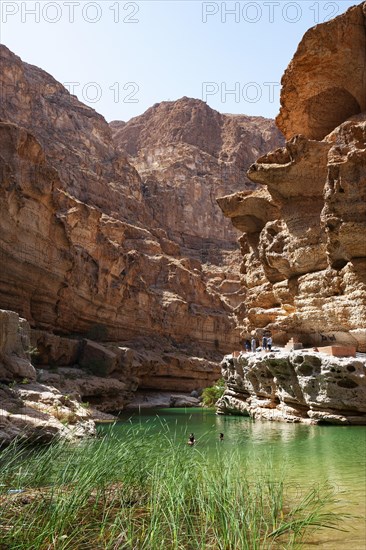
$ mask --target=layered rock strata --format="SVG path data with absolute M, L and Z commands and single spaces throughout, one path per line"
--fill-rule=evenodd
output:
M 310 424 L 326 423 L 337 424 L 366 424 L 366 360 L 357 358 L 335 358 L 322 353 L 315 353 L 310 350 L 259 354 L 252 353 L 243 354 L 236 358 L 228 355 L 222 363 L 222 371 L 226 384 L 225 393 L 216 405 L 219 413 L 248 415 L 255 419 L 264 419 L 274 421 L 299 422 Z
M 242 189 L 254 189 L 246 174 L 247 169 L 258 155 L 283 142 L 283 137 L 271 120 L 260 117 L 250 117 L 243 115 L 228 115 L 219 113 L 200 100 L 185 97 L 174 102 L 164 102 L 153 106 L 142 115 L 134 118 L 126 123 L 115 121 L 111 124 L 115 142 L 126 151 L 130 163 L 135 167 L 142 179 L 144 199 L 149 206 L 155 221 L 179 247 L 183 254 L 201 264 L 208 288 L 216 291 L 230 308 L 236 310 L 243 298 L 238 267 L 239 253 L 237 244 L 238 232 L 224 219 L 215 199 L 219 195 Z M 239 321 L 234 310 L 235 325 Z
M 0 84 L 2 92 L 0 111 L 0 175 L 1 179 L 0 248 L 2 269 L 0 275 L 0 303 L 3 308 L 14 310 L 29 321 L 32 328 L 53 334 L 116 343 L 116 353 L 123 342 L 129 342 L 138 354 L 144 335 L 149 343 L 146 352 L 150 353 L 155 341 L 155 356 L 144 363 L 138 375 L 144 376 L 164 353 L 164 346 L 170 349 L 164 360 L 160 360 L 160 377 L 170 377 L 169 370 L 180 370 L 169 364 L 168 356 L 178 350 L 182 377 L 182 386 L 176 378 L 176 390 L 185 390 L 188 385 L 183 366 L 194 356 L 216 360 L 215 369 L 210 365 L 207 369 L 209 381 L 213 381 L 219 373 L 218 361 L 222 351 L 234 347 L 237 340 L 230 306 L 223 301 L 218 290 L 208 285 L 200 263 L 183 255 L 178 244 L 169 239 L 165 230 L 156 223 L 143 196 L 141 178 L 126 159 L 126 155 L 113 141 L 109 126 L 102 117 L 82 104 L 50 76 L 38 68 L 26 64 L 4 47 L 0 46 L 1 61 Z M 220 272 L 220 283 L 226 276 Z M 191 382 L 190 391 L 197 386 Z
M 164 102 L 154 105 L 143 114 L 125 123 L 116 121 L 111 124 L 115 142 L 126 151 L 130 163 L 135 167 L 142 179 L 144 196 L 159 226 L 165 229 L 170 238 L 179 244 L 188 256 L 195 256 L 203 263 L 232 267 L 234 263 L 230 258 L 236 248 L 238 233 L 223 216 L 214 198 L 242 189 L 251 189 L 255 187 L 246 174 L 248 168 L 257 157 L 283 143 L 283 138 L 271 119 L 241 115 L 227 115 L 215 111 L 202 101 L 185 97 L 179 100 Z
M 114 342 L 106 342 L 102 344 L 86 339 L 72 339 L 61 337 L 42 331 L 33 331 L 32 342 L 37 345 L 33 361 L 37 369 L 39 382 L 55 385 L 63 392 L 75 394 L 81 399 L 99 410 L 117 412 L 133 399 L 137 389 L 160 392 L 171 395 L 177 392 L 176 388 L 179 387 L 181 392 L 189 393 L 212 384 L 220 376 L 217 362 L 209 359 L 195 356 L 193 348 L 179 350 L 167 340 L 162 340 L 159 344 L 146 338 L 139 342 L 133 341 L 134 347 L 119 346 Z
M 109 126 L 103 118 L 76 98 L 44 71 L 25 63 L 1 44 L 0 49 L 0 86 L 2 97 L 0 110 L 0 307 L 14 311 L 30 323 L 33 349 L 37 347 L 36 366 L 43 371 L 39 377 L 45 383 L 54 383 L 64 392 L 73 391 L 102 410 L 120 410 L 136 389 L 189 392 L 211 384 L 220 375 L 219 361 L 223 354 L 237 347 L 239 338 L 234 309 L 241 300 L 240 275 L 231 255 L 235 246 L 235 232 L 227 228 L 222 230 L 214 197 L 223 175 L 230 174 L 230 192 L 248 181 L 244 172 L 254 157 L 278 142 L 272 121 L 242 117 L 223 117 L 199 101 L 183 99 L 168 107 L 172 112 L 154 142 L 156 117 L 151 123 L 149 116 L 139 120 L 138 145 L 133 138 L 135 122 Z M 167 106 L 152 108 L 162 119 Z M 132 148 L 139 153 L 134 162 L 142 175 L 132 166 Z M 127 127 L 124 139 L 116 128 Z M 182 139 L 175 132 L 181 127 Z M 189 144 L 190 134 L 195 143 Z
M 221 208 L 243 234 L 240 239 L 243 261 L 241 269 L 246 290 L 241 312 L 244 327 L 243 336 L 256 330 L 259 337 L 265 330 L 271 331 L 275 342 L 284 345 L 292 336 L 308 347 L 336 343 L 353 346 L 359 351 L 366 351 L 366 114 L 339 109 L 329 98 L 338 96 L 330 93 L 331 82 L 357 97 L 361 110 L 365 109 L 360 93 L 366 98 L 366 85 L 363 41 L 366 35 L 365 4 L 352 9 L 329 23 L 317 26 L 306 33 L 284 77 L 281 95 L 282 109 L 277 121 L 288 140 L 285 146 L 259 158 L 249 169 L 248 176 L 254 182 L 263 186 L 260 190 L 235 194 L 219 200 Z M 350 48 L 336 43 L 340 36 L 348 37 Z M 326 51 L 327 71 L 317 60 Z M 313 114 L 323 129 L 320 133 L 315 132 Z M 325 91 L 318 94 L 312 88 L 313 81 Z M 314 115 L 315 105 L 325 116 Z M 353 63 L 360 67 L 362 71 L 353 70 Z
M 237 244 L 238 232 L 222 215 L 215 197 L 241 189 L 251 189 L 255 187 L 246 175 L 246 171 L 257 156 L 283 143 L 283 137 L 271 120 L 260 117 L 250 117 L 243 115 L 229 115 L 219 113 L 200 100 L 185 97 L 174 102 L 170 101 L 154 105 L 143 114 L 125 123 L 115 121 L 110 124 L 116 143 L 127 153 L 129 162 L 135 167 L 142 179 L 143 193 L 146 203 L 150 208 L 155 222 L 164 229 L 171 240 L 178 244 L 182 253 L 200 264 L 205 277 L 207 287 L 219 293 L 222 299 L 233 312 L 233 318 L 236 325 L 240 324 L 237 314 L 237 309 L 243 301 L 241 279 L 238 267 L 240 254 Z
M 175 244 L 166 239 L 161 243 L 149 230 L 108 215 L 96 208 L 78 200 L 63 189 L 58 173 L 47 159 L 42 147 L 32 134 L 10 123 L 0 123 L 1 215 L 1 252 L 2 264 L 0 292 L 0 302 L 4 308 L 14 309 L 34 326 L 52 331 L 84 334 L 100 328 L 100 338 L 118 341 L 134 337 L 142 332 L 148 335 L 169 335 L 179 341 L 191 339 L 214 349 L 216 340 L 219 348 L 232 345 L 235 338 L 229 316 L 229 308 L 222 302 L 218 293 L 207 288 L 200 264 L 171 254 L 176 252 Z

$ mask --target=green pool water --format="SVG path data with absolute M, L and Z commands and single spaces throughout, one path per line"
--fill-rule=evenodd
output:
M 326 480 L 336 489 L 338 500 L 337 508 L 341 511 L 355 516 L 345 522 L 344 527 L 348 532 L 328 530 L 318 532 L 305 548 L 319 547 L 328 550 L 366 550 L 366 426 L 311 426 L 263 421 L 253 421 L 247 417 L 224 416 L 216 416 L 213 410 L 197 409 L 151 409 L 121 414 L 119 422 L 114 425 L 113 432 L 122 438 L 131 425 L 138 424 L 151 433 L 168 433 L 173 437 L 177 445 L 185 445 L 190 432 L 194 433 L 197 442 L 195 448 L 208 459 L 214 460 L 218 448 L 223 453 L 237 451 L 239 460 L 243 459 L 254 466 L 270 464 L 274 472 L 285 470 L 289 489 L 295 495 L 302 495 L 309 486 L 317 485 L 321 486 Z M 98 428 L 102 432 L 111 428 L 103 425 Z M 219 432 L 224 433 L 224 440 L 219 442 Z

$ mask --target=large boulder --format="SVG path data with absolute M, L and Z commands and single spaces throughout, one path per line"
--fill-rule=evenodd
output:
M 80 339 L 63 337 L 43 330 L 32 329 L 31 332 L 31 343 L 33 348 L 35 349 L 34 360 L 35 365 L 40 366 L 46 366 L 50 367 L 57 366 L 69 366 L 77 364 L 79 360 L 82 347 L 82 343 Z
M 117 369 L 118 363 L 118 359 L 117 354 L 98 343 L 89 340 L 85 340 L 79 364 L 83 368 L 89 370 L 92 374 L 103 377 L 107 376 Z
M 30 361 L 30 352 L 32 351 L 30 345 L 30 329 L 29 324 L 16 313 L 12 311 L 0 310 L 0 380 L 3 382 L 10 382 L 17 380 L 27 379 L 28 381 L 36 379 L 36 372 Z

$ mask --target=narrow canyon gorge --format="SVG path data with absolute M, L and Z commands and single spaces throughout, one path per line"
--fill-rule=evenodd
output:
M 139 395 L 164 395 L 168 403 L 198 404 L 197 394 L 220 377 L 222 356 L 243 348 L 243 339 L 270 331 L 276 345 L 284 345 L 291 338 L 310 348 L 334 344 L 352 347 L 359 356 L 353 360 L 318 359 L 322 354 L 259 360 L 224 360 L 223 373 L 228 387 L 220 406 L 222 412 L 273 411 L 290 419 L 365 422 L 366 269 L 366 4 L 361 4 L 332 20 L 308 30 L 282 78 L 281 109 L 276 121 L 257 116 L 221 114 L 202 101 L 185 97 L 152 105 L 145 113 L 130 120 L 109 123 L 43 70 L 24 62 L 4 45 L 0 45 L 0 377 L 0 441 L 7 443 L 18 437 L 48 441 L 57 433 L 70 439 L 96 433 L 87 402 L 100 420 L 127 407 Z M 309 377 L 299 385 L 297 376 Z
M 222 356 L 240 345 L 237 311 L 242 301 L 238 234 L 216 204 L 216 197 L 242 189 L 256 188 L 245 173 L 258 156 L 285 142 L 273 121 L 258 117 L 222 115 L 199 100 L 184 98 L 155 105 L 142 115 L 126 123 L 117 121 L 109 124 L 100 115 L 82 103 L 47 73 L 24 62 L 4 46 L 0 46 L 0 84 L 3 94 L 0 110 L 1 228 L 0 244 L 2 264 L 0 276 L 1 338 L 1 382 L 6 385 L 24 381 L 22 392 L 35 391 L 40 402 L 49 401 L 43 408 L 44 420 L 62 406 L 58 393 L 53 404 L 48 387 L 88 403 L 102 412 L 122 410 L 134 397 L 136 391 L 166 392 L 175 403 L 218 379 Z M 18 414 L 24 419 L 31 409 L 4 407 L 7 426 Z M 77 420 L 78 414 L 64 411 L 65 418 Z M 48 397 L 42 398 L 41 384 Z

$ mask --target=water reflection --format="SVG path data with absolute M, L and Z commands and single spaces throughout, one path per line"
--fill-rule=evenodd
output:
M 202 409 L 161 409 L 140 411 L 141 413 L 129 413 L 121 416 L 121 422 L 117 424 L 115 430 L 122 435 L 128 425 L 137 423 L 147 426 L 156 433 L 167 430 L 174 435 L 177 441 L 186 442 L 189 432 L 194 432 L 201 451 L 210 455 L 216 447 L 220 431 L 226 434 L 223 443 L 226 449 L 238 449 L 242 456 L 252 460 L 264 458 L 270 454 L 276 464 L 287 462 L 290 466 L 289 475 L 301 480 L 328 479 L 338 481 L 357 480 L 357 486 L 366 486 L 366 426 L 313 426 L 263 421 L 253 421 L 246 417 L 224 416 L 216 416 L 213 411 Z

